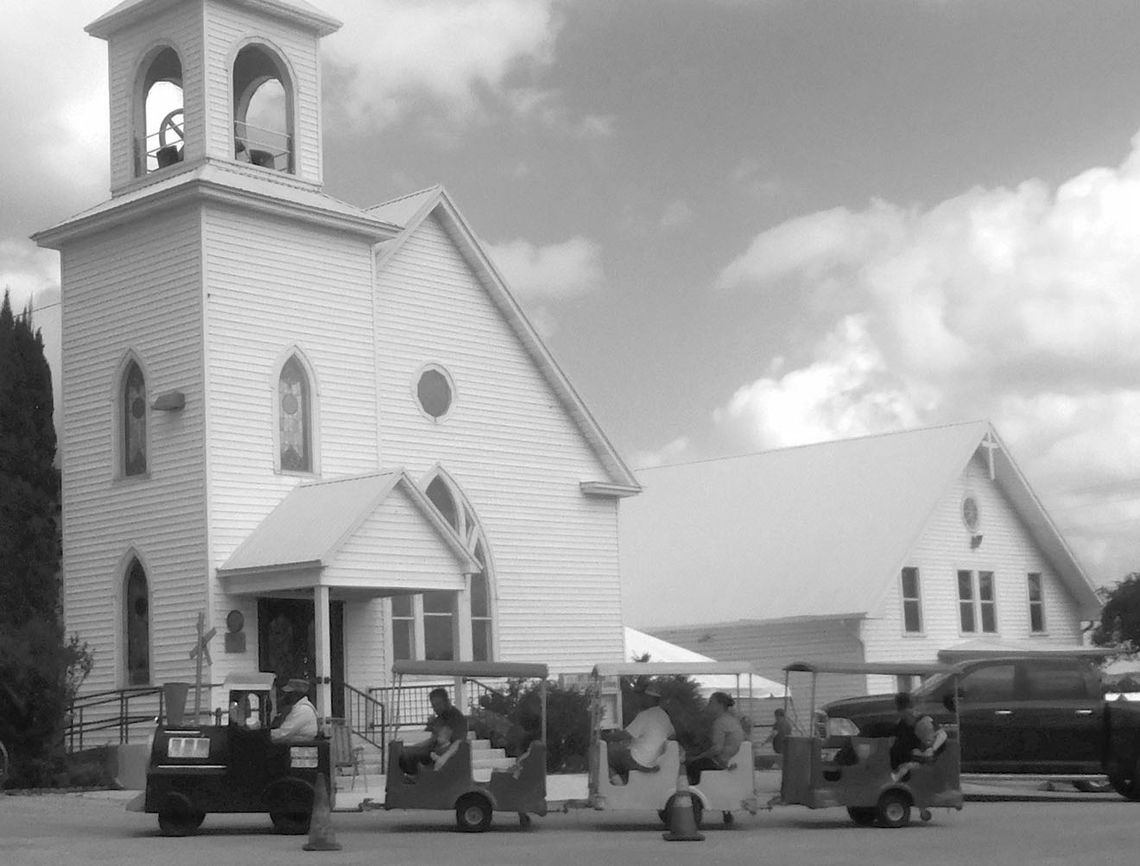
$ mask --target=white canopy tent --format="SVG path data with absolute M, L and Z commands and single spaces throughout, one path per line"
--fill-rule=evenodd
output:
M 705 662 L 717 664 L 712 658 L 676 645 L 629 627 L 625 627 L 625 651 L 627 660 L 641 659 L 648 655 L 648 662 L 696 663 Z M 781 684 L 758 675 L 742 676 L 709 673 L 692 675 L 692 679 L 698 683 L 701 696 L 707 699 L 714 691 L 724 691 L 735 696 L 738 687 L 747 694 L 751 678 L 751 694 L 754 699 L 784 698 L 786 688 Z

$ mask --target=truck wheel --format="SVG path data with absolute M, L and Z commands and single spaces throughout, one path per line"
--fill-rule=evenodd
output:
M 282 835 L 303 835 L 309 832 L 310 826 L 310 814 L 294 812 L 271 812 L 270 817 L 275 832 Z
M 182 837 L 194 834 L 204 821 L 205 813 L 195 809 L 187 798 L 181 795 L 172 794 L 164 798 L 158 812 L 158 820 L 160 831 L 164 836 L 173 837 Z
M 1118 771 L 1109 774 L 1109 781 L 1116 792 L 1127 799 L 1134 801 L 1140 801 L 1140 759 L 1132 769 L 1132 774 L 1126 774 Z
M 456 818 L 459 829 L 465 832 L 484 832 L 491 824 L 493 810 L 490 802 L 484 796 L 477 794 L 465 794 L 456 802 Z
M 911 811 L 911 799 L 905 792 L 894 790 L 888 790 L 881 795 L 876 810 L 876 818 L 881 826 L 889 828 L 900 828 L 909 824 Z
M 847 808 L 849 816 L 854 823 L 860 826 L 870 826 L 875 823 L 877 816 L 877 811 L 876 807 L 856 807 L 852 806 Z

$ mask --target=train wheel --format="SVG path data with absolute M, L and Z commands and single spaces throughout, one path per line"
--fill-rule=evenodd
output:
M 456 804 L 456 818 L 459 829 L 465 832 L 484 832 L 491 824 L 493 810 L 490 802 L 484 796 L 477 794 L 466 794 L 459 798 Z
M 874 824 L 877 818 L 877 809 L 874 807 L 857 807 L 853 806 L 847 808 L 849 816 L 854 823 L 860 826 L 870 826 Z
M 194 809 L 188 799 L 180 795 L 170 795 L 163 800 L 158 812 L 158 820 L 160 831 L 164 836 L 173 837 L 182 837 L 194 834 L 204 821 L 205 813 Z
M 876 810 L 876 818 L 881 826 L 889 828 L 900 828 L 909 824 L 911 813 L 911 799 L 905 792 L 894 790 L 888 790 L 881 795 Z
M 275 832 L 282 835 L 302 835 L 308 833 L 310 828 L 310 814 L 295 812 L 271 812 L 270 817 Z

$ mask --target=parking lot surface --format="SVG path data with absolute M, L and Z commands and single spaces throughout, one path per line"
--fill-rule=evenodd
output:
M 1140 838 L 1140 805 L 1108 796 L 1034 797 L 1028 792 L 1019 800 L 970 801 L 962 812 L 936 811 L 932 821 L 898 830 L 854 827 L 843 811 L 782 807 L 753 817 L 743 814 L 727 829 L 713 816 L 701 842 L 666 842 L 656 816 L 575 809 L 534 819 L 531 828 L 521 828 L 515 815 L 497 815 L 489 833 L 458 833 L 451 812 L 336 812 L 331 827 L 342 851 L 313 853 L 301 850 L 308 837 L 272 835 L 264 815 L 208 816 L 198 836 L 179 839 L 160 837 L 154 815 L 125 812 L 123 796 L 90 794 L 0 796 L 0 862 L 8 866 L 68 866 L 72 864 L 244 864 L 248 863 L 409 864 L 598 864 L 725 863 L 884 864 L 1013 864 L 1134 863 Z

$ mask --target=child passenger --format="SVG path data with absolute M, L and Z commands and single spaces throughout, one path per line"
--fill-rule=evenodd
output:
M 895 733 L 895 740 L 890 749 L 890 758 L 892 770 L 892 780 L 896 782 L 906 779 L 910 771 L 921 764 L 931 763 L 940 754 L 947 739 L 946 731 L 938 729 L 930 715 L 918 716 L 913 707 L 911 695 L 900 691 L 895 697 L 895 703 L 899 718 Z

